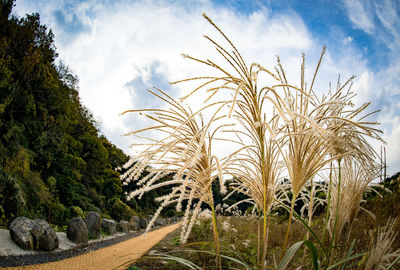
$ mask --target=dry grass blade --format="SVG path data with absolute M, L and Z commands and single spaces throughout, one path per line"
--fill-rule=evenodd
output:
M 164 186 L 172 186 L 172 192 L 168 195 L 157 199 L 162 203 L 149 224 L 148 229 L 152 226 L 157 217 L 165 206 L 176 203 L 179 211 L 183 200 L 188 201 L 184 219 L 184 229 L 182 233 L 183 242 L 187 238 L 203 202 L 213 207 L 213 199 L 211 189 L 212 182 L 218 178 L 220 179 L 220 185 L 223 186 L 223 170 L 228 159 L 219 160 L 211 151 L 214 138 L 219 128 L 217 122 L 222 118 L 218 115 L 225 103 L 215 103 L 208 105 L 196 112 L 193 112 L 182 104 L 174 100 L 161 90 L 157 92 L 150 92 L 155 96 L 167 102 L 171 106 L 164 110 L 133 110 L 133 112 L 146 112 L 144 116 L 159 124 L 147 129 L 138 130 L 135 134 L 147 130 L 154 130 L 160 132 L 160 139 L 143 137 L 151 141 L 151 145 L 132 159 L 138 161 L 123 175 L 124 181 L 138 180 L 145 166 L 150 168 L 151 174 L 140 180 L 141 188 L 131 193 L 128 197 L 140 196 L 147 191 Z M 204 122 L 202 110 L 216 108 L 214 113 L 208 121 Z M 165 175 L 173 173 L 174 177 L 167 181 L 159 182 Z M 195 198 L 199 200 L 196 205 L 191 204 Z
M 398 221 L 399 220 L 389 219 L 385 227 L 379 229 L 377 236 L 373 243 L 372 249 L 370 250 L 368 259 L 365 266 L 365 270 L 373 270 L 371 269 L 380 270 L 385 270 L 391 263 L 391 262 L 400 257 L 400 249 L 394 250 L 393 251 L 391 247 L 398 233 L 398 232 L 393 231 Z
M 212 183 L 218 179 L 221 191 L 225 190 L 223 177 L 228 174 L 233 177 L 231 185 L 233 192 L 242 193 L 249 197 L 243 201 L 254 203 L 254 210 L 263 214 L 263 232 L 258 241 L 263 243 L 261 255 L 257 247 L 257 261 L 264 270 L 268 243 L 269 221 L 268 216 L 275 201 L 287 201 L 291 204 L 287 230 L 281 252 L 285 254 L 293 215 L 299 217 L 294 211 L 295 200 L 303 200 L 305 205 L 301 212 L 308 211 L 308 225 L 302 221 L 316 239 L 315 233 L 310 230 L 313 212 L 319 204 L 326 204 L 315 195 L 318 183 L 310 181 L 330 163 L 338 162 L 339 166 L 327 182 L 331 185 L 328 190 L 326 222 L 321 241 L 317 239 L 328 260 L 332 260 L 332 250 L 346 226 L 351 226 L 358 213 L 364 192 L 377 173 L 375 162 L 377 155 L 367 138 L 382 140 L 376 122 L 366 119 L 376 112 L 366 113 L 369 103 L 356 107 L 352 102 L 355 95 L 350 91 L 354 76 L 341 85 L 339 76 L 335 91 L 330 90 L 328 94 L 318 98 L 313 89 L 325 50 L 323 49 L 309 87 L 305 78 L 305 57 L 303 53 L 300 74 L 300 88 L 290 82 L 279 58 L 274 73 L 257 63 L 247 65 L 233 43 L 211 19 L 204 14 L 204 18 L 223 36 L 224 47 L 209 36 L 204 36 L 218 52 L 220 59 L 204 59 L 183 55 L 187 59 L 208 67 L 215 75 L 190 77 L 173 83 L 200 82 L 197 86 L 182 97 L 182 101 L 202 91 L 206 94 L 203 107 L 194 112 L 187 106 L 169 96 L 161 90 L 149 92 L 168 105 L 168 109 L 151 109 L 131 110 L 123 113 L 139 113 L 153 122 L 152 126 L 128 133 L 147 141 L 139 145 L 146 148 L 128 163 L 126 172 L 123 176 L 126 182 L 138 181 L 140 188 L 129 196 L 141 196 L 144 192 L 163 186 L 172 186 L 171 194 L 157 198 L 162 203 L 150 223 L 149 228 L 165 206 L 176 203 L 180 212 L 183 200 L 187 206 L 184 215 L 184 223 L 181 238 L 185 242 L 204 204 L 211 207 L 213 219 L 214 239 L 217 246 L 218 238 L 212 189 Z M 238 148 L 223 158 L 213 154 L 214 140 L 232 143 Z M 327 252 L 323 244 L 326 230 L 330 232 L 332 244 Z M 280 175 L 286 171 L 291 181 L 279 182 Z M 161 135 L 156 138 L 144 135 L 150 131 Z M 143 170 L 151 171 L 149 175 L 140 180 Z M 205 121 L 202 113 L 211 111 L 210 117 Z M 391 234 L 384 231 L 381 238 L 388 239 Z M 174 176 L 165 181 L 160 179 L 169 174 Z M 286 187 L 290 187 L 290 200 L 288 193 Z M 236 202 L 232 208 L 242 202 Z M 367 265 L 377 265 L 371 262 Z M 371 260 L 378 261 L 371 256 Z
M 328 230 L 331 236 L 336 235 L 336 239 L 339 239 L 346 227 L 349 231 L 352 226 L 354 220 L 359 212 L 364 192 L 370 188 L 369 184 L 378 177 L 378 166 L 373 167 L 369 167 L 369 164 L 364 163 L 360 163 L 360 161 L 350 157 L 345 157 L 342 162 L 340 187 L 339 188 L 338 174 L 337 170 L 334 171 L 333 178 L 333 185 L 331 186 L 332 198 L 332 203 L 330 206 L 330 217 L 328 225 Z M 334 233 L 334 227 L 335 217 L 337 217 L 336 222 L 336 232 Z M 342 191 L 338 194 L 339 189 Z M 337 208 L 337 204 L 339 204 L 339 208 Z

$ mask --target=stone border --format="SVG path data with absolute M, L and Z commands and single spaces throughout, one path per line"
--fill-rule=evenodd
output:
M 140 230 L 142 231 L 136 232 L 132 231 L 128 232 L 123 235 L 118 236 L 107 239 L 98 239 L 90 241 L 86 244 L 82 244 L 75 246 L 70 249 L 64 250 L 56 250 L 47 252 L 45 251 L 37 251 L 33 254 L 16 255 L 4 256 L 0 256 L 0 267 L 11 267 L 32 265 L 45 263 L 58 261 L 73 257 L 97 250 L 103 248 L 110 246 L 129 239 L 143 234 L 145 230 Z M 156 230 L 161 227 L 153 227 L 150 231 Z M 170 224 L 178 223 L 176 222 L 171 222 Z

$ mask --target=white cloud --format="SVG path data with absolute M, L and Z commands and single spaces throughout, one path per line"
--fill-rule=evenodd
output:
M 400 120 L 399 116 L 395 116 L 392 120 L 393 128 L 391 133 L 385 138 L 388 144 L 388 146 L 386 146 L 387 158 L 387 163 L 389 166 L 388 171 L 388 175 L 392 175 L 391 174 L 399 171 L 400 165 L 400 159 L 398 158 L 400 151 Z
M 101 121 L 103 130 L 106 135 L 120 129 L 122 134 L 136 127 L 134 122 L 128 123 L 117 114 L 125 110 L 140 107 L 148 99 L 153 98 L 146 94 L 146 89 L 137 89 L 134 84 L 126 88 L 126 84 L 139 76 L 151 86 L 153 82 L 148 82 L 149 74 L 145 71 L 156 62 L 162 69 L 158 74 L 171 81 L 201 73 L 202 66 L 184 59 L 179 55 L 184 52 L 199 57 L 214 57 L 218 54 L 201 35 L 206 33 L 221 42 L 220 35 L 200 16 L 204 10 L 225 31 L 243 53 L 244 57 L 252 62 L 266 63 L 272 69 L 276 54 L 281 54 L 285 64 L 299 61 L 301 52 L 309 49 L 312 45 L 312 38 L 301 19 L 296 16 L 282 16 L 270 17 L 269 11 L 265 9 L 247 16 L 238 14 L 229 8 L 215 7 L 207 1 L 191 4 L 190 8 L 177 5 L 169 5 L 161 1 L 137 1 L 133 2 L 123 1 L 111 5 L 99 4 L 95 1 L 74 4 L 73 8 L 63 9 L 66 3 L 60 0 L 45 4 L 40 2 L 18 1 L 16 9 L 19 15 L 32 12 L 39 12 L 43 22 L 51 28 L 55 34 L 56 45 L 61 59 L 77 74 L 80 80 L 80 95 L 83 102 Z M 69 28 L 74 18 L 78 18 L 87 31 L 79 32 L 78 36 L 66 35 L 66 31 L 80 30 Z M 65 18 L 63 24 L 56 20 L 59 8 Z M 114 142 L 122 139 L 109 138 Z M 179 94 L 175 89 L 175 96 Z
M 359 104 L 370 101 L 374 98 L 373 95 L 378 92 L 373 90 L 374 85 L 375 78 L 374 77 L 374 73 L 373 73 L 369 71 L 366 71 L 359 75 L 355 82 L 353 86 L 353 90 L 357 93 L 356 100 L 357 104 Z
M 377 42 L 381 44 L 377 56 L 380 57 L 387 57 L 387 62 L 381 67 L 374 70 L 366 69 L 357 79 L 353 89 L 359 93 L 357 100 L 360 102 L 372 101 L 371 106 L 375 109 L 379 109 L 382 111 L 377 115 L 376 120 L 380 122 L 384 133 L 383 137 L 387 143 L 387 152 L 389 168 L 389 175 L 398 171 L 400 167 L 400 157 L 398 154 L 400 143 L 399 122 L 400 110 L 398 103 L 400 96 L 400 21 L 399 13 L 400 11 L 400 5 L 398 1 L 392 1 L 388 0 L 380 1 L 356 1 L 350 0 L 345 2 L 347 9 L 348 15 L 355 27 L 361 29 L 367 33 Z M 368 19 L 364 18 L 368 15 Z
M 353 40 L 354 39 L 350 36 L 346 36 L 342 41 L 343 44 L 346 45 L 350 44 Z
M 400 31 L 399 33 L 400 25 L 399 14 L 400 4 L 398 1 L 384 0 L 382 1 L 375 2 L 374 9 L 378 18 L 380 22 L 384 27 L 383 28 L 388 32 L 380 35 L 382 42 L 386 43 L 389 48 L 397 53 L 400 53 L 400 50 L 398 45 L 400 41 Z
M 129 152 L 128 146 L 132 139 L 119 136 L 131 130 L 139 128 L 145 123 L 135 115 L 120 118 L 119 113 L 126 110 L 159 104 L 147 93 L 145 88 L 155 86 L 163 88 L 175 97 L 192 90 L 193 84 L 185 84 L 177 88 L 170 88 L 165 82 L 177 80 L 193 75 L 202 75 L 207 73 L 203 66 L 182 58 L 180 53 L 187 53 L 193 56 L 208 59 L 218 58 L 219 63 L 224 61 L 201 35 L 206 34 L 223 43 L 219 34 L 200 16 L 205 11 L 229 37 L 233 41 L 248 63 L 257 62 L 269 69 L 273 69 L 276 62 L 276 54 L 280 57 L 291 83 L 299 85 L 300 75 L 301 53 L 306 52 L 306 77 L 310 84 L 322 47 L 318 38 L 309 31 L 301 18 L 295 13 L 272 13 L 268 8 L 261 8 L 256 12 L 246 15 L 226 7 L 215 6 L 208 0 L 186 2 L 184 7 L 180 2 L 150 1 L 141 0 L 137 1 L 100 2 L 93 0 L 71 4 L 66 1 L 41 1 L 19 0 L 16 7 L 17 14 L 22 16 L 26 13 L 39 12 L 44 23 L 53 29 L 60 58 L 77 74 L 80 80 L 80 95 L 83 102 L 101 122 L 104 134 L 114 143 Z M 358 75 L 354 89 L 360 94 L 360 102 L 367 98 L 375 99 L 378 95 L 376 80 L 383 77 L 367 69 L 367 62 L 360 51 L 352 45 L 352 37 L 345 35 L 344 46 L 335 51 L 328 49 L 320 70 L 315 87 L 319 93 L 327 91 L 329 81 L 336 82 L 338 74 L 341 74 L 342 82 L 353 74 Z M 369 33 L 375 30 L 372 18 L 370 5 L 362 1 L 345 1 L 349 16 L 355 27 Z M 398 65 L 393 64 L 387 76 L 395 80 L 398 73 Z M 61 10 L 65 19 L 64 23 L 58 19 L 56 10 Z M 392 139 L 396 128 L 388 136 Z
M 371 34 L 374 29 L 373 15 L 371 11 L 371 7 L 367 1 L 357 0 L 344 0 L 344 3 L 348 11 L 348 15 L 350 20 L 351 20 L 354 25 L 354 27 L 362 30 L 366 32 L 367 33 Z

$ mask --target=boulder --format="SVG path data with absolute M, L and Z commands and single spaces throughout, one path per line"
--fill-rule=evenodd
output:
M 88 232 L 88 233 L 97 238 L 100 236 L 100 229 L 101 225 L 100 214 L 96 212 L 92 211 L 86 215 L 86 216 L 84 221 L 86 225 Z
M 16 217 L 18 218 L 14 219 L 10 225 L 9 230 L 11 238 L 18 246 L 25 250 L 33 250 L 35 246 L 34 243 L 34 239 L 31 233 L 31 231 L 35 225 L 35 222 L 25 217 Z
M 133 222 L 135 223 L 130 223 L 130 230 L 137 231 L 141 230 L 140 229 L 140 226 L 138 222 Z
M 132 230 L 136 231 L 140 230 L 139 221 L 139 217 L 135 216 L 132 216 L 130 220 L 129 225 L 130 230 Z
M 125 221 L 124 220 L 120 221 L 117 225 L 116 228 L 118 232 L 128 232 L 129 230 L 130 225 L 128 221 Z
M 147 218 L 147 224 L 149 224 L 153 218 L 155 216 L 153 215 L 149 215 Z
M 28 250 L 41 250 L 50 251 L 56 249 L 59 245 L 59 241 L 58 237 L 56 233 L 45 220 L 38 219 L 34 220 L 24 217 L 17 217 L 11 224 L 9 228 L 11 239 L 19 246 L 23 249 Z
M 139 220 L 139 225 L 140 229 L 145 229 L 147 226 L 147 220 L 142 218 L 142 219 Z
M 159 218 L 157 220 L 156 218 L 155 225 L 156 226 L 165 226 L 166 224 L 165 219 Z
M 172 217 L 171 219 L 171 223 L 176 223 L 181 221 L 182 219 L 182 217 Z
M 31 233 L 34 239 L 34 243 L 35 247 L 34 248 L 38 250 L 50 251 L 56 249 L 59 245 L 59 241 L 58 237 L 56 233 L 45 220 L 38 219 L 34 221 L 35 224 L 31 231 Z
M 104 232 L 110 235 L 111 235 L 116 233 L 116 222 L 114 220 L 104 219 L 103 219 L 101 223 L 101 227 Z
M 139 218 L 138 216 L 132 216 L 130 220 L 130 222 L 137 222 L 138 223 L 140 219 Z
M 69 221 L 67 231 L 67 235 L 68 239 L 77 244 L 86 243 L 88 242 L 88 231 L 85 223 L 81 217 L 74 217 Z

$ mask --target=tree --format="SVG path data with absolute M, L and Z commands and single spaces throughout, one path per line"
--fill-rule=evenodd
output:
M 111 198 L 124 199 L 119 173 L 113 170 L 127 161 L 128 157 L 119 149 L 99 133 L 98 126 L 89 110 L 81 104 L 78 91 L 78 79 L 63 62 L 56 64 L 57 53 L 54 44 L 54 35 L 46 26 L 41 24 L 39 14 L 26 15 L 23 19 L 10 14 L 14 5 L 14 0 L 0 0 L 0 166 L 1 171 L 0 184 L 1 195 L 0 202 L 0 215 L 5 215 L 0 225 L 6 226 L 15 216 L 23 214 L 28 216 L 46 218 L 51 222 L 62 223 L 70 216 L 68 209 L 76 205 L 85 211 L 94 210 L 108 213 L 110 210 L 108 202 Z

